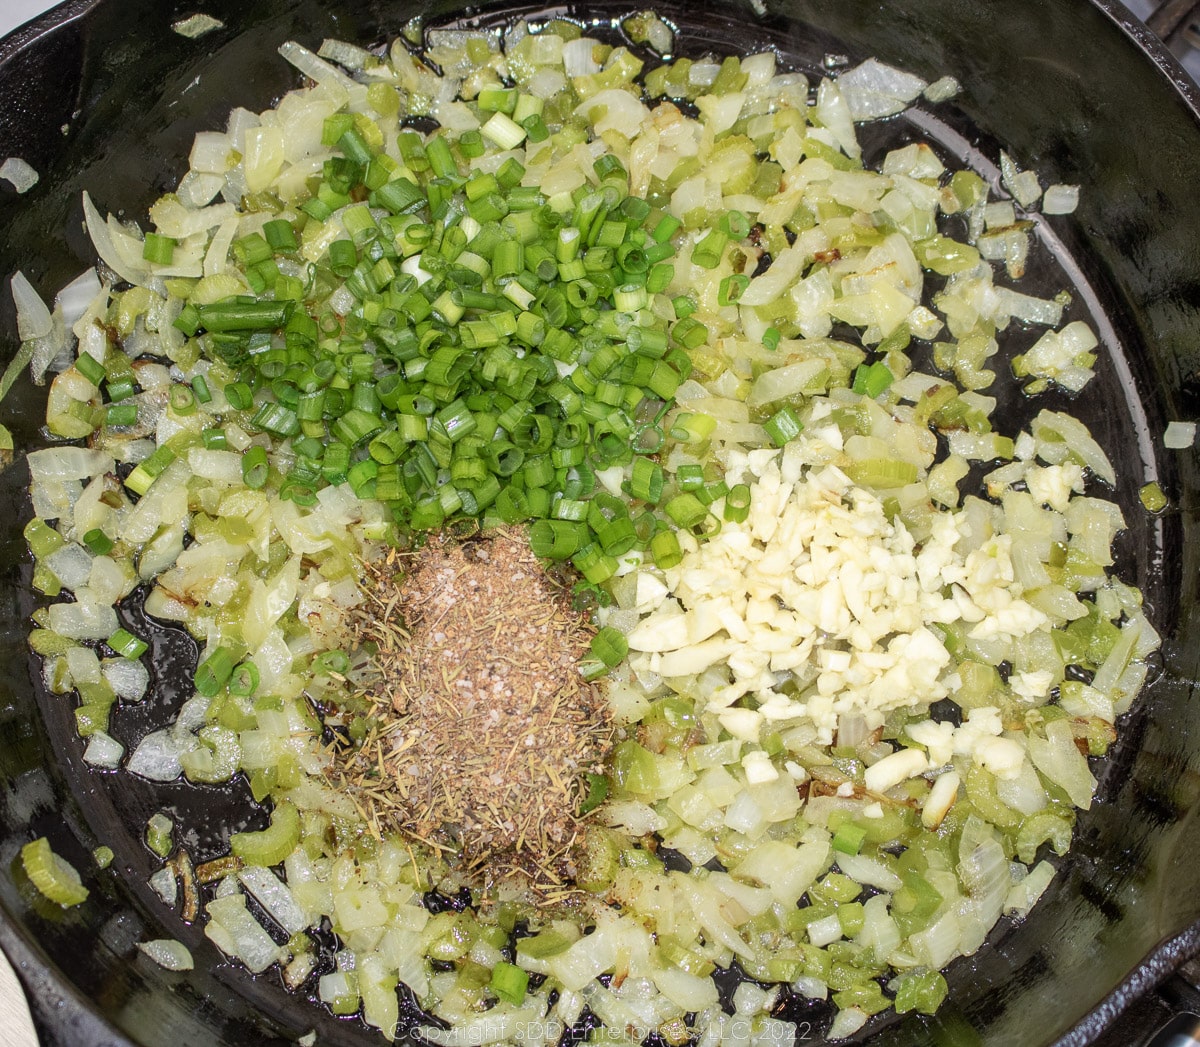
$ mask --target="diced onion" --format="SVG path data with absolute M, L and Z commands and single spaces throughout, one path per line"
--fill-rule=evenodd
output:
M 262 907 L 264 911 L 290 935 L 298 934 L 309 925 L 309 918 L 296 903 L 291 891 L 271 870 L 259 867 L 250 867 L 239 871 L 239 879 L 246 890 Z
M 218 19 L 203 13 L 197 13 L 172 24 L 172 30 L 180 35 L 191 39 L 195 39 L 217 29 L 224 28 L 224 23 Z
M 182 749 L 173 739 L 170 731 L 160 730 L 146 735 L 133 751 L 126 765 L 126 770 L 152 781 L 161 782 L 173 781 L 183 772 L 179 759 Z
M 253 973 L 260 973 L 279 958 L 280 951 L 268 934 L 246 908 L 245 897 L 238 892 L 212 900 L 205 909 L 210 920 L 205 927 L 205 934 L 224 952 L 238 959 Z
M 166 867 L 154 873 L 149 879 L 149 885 L 166 905 L 173 907 L 176 903 L 178 892 L 177 876 L 173 868 Z
M 118 742 L 103 732 L 98 731 L 91 735 L 83 757 L 84 761 L 91 765 L 104 769 L 114 769 L 118 766 L 125 748 Z
M 179 941 L 168 939 L 156 939 L 138 943 L 138 949 L 155 962 L 165 969 L 173 971 L 187 971 L 194 969 L 194 962 L 190 951 Z
M 1070 185 L 1055 184 L 1048 187 L 1045 191 L 1043 198 L 1042 211 L 1046 214 L 1056 215 L 1073 213 L 1078 205 L 1080 192 L 1078 186 Z
M 11 278 L 10 283 L 12 294 L 17 311 L 18 333 L 23 342 L 48 336 L 53 331 L 53 322 L 50 310 L 22 272 L 18 271 Z
M 8 181 L 16 190 L 20 194 L 24 194 L 34 187 L 40 179 L 37 171 L 23 159 L 16 157 L 7 157 L 0 166 L 0 178 Z
M 1165 429 L 1163 441 L 1164 446 L 1169 449 L 1184 449 L 1193 445 L 1196 437 L 1197 426 L 1195 422 L 1170 421 Z
M 876 119 L 900 112 L 926 88 L 927 84 L 921 78 L 886 65 L 874 59 L 869 59 L 856 67 L 842 73 L 838 78 L 838 84 L 853 119 L 858 120 Z

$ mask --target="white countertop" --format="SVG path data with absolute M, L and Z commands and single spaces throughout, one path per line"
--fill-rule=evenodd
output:
M 0 36 L 4 35 L 38 15 L 54 6 L 58 0 L 6 0 L 0 0 Z

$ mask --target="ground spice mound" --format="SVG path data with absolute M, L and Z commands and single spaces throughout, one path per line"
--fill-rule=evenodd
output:
M 381 722 L 369 743 L 375 751 L 364 756 L 383 772 L 371 793 L 385 825 L 424 842 L 461 848 L 465 868 L 485 871 L 491 881 L 517 871 L 543 886 L 562 884 L 570 872 L 565 860 L 578 831 L 575 817 L 587 772 L 601 772 L 612 734 L 602 694 L 581 678 L 577 662 L 588 650 L 592 629 L 572 604 L 570 591 L 550 576 L 530 550 L 524 529 L 494 531 L 462 542 L 440 534 L 415 553 L 395 556 L 371 573 L 366 590 L 372 598 L 358 618 L 357 639 L 377 646 L 367 678 L 367 693 Z

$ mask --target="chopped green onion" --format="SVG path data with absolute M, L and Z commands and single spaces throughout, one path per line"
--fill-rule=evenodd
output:
M 228 683 L 229 692 L 234 695 L 245 697 L 252 696 L 257 690 L 260 680 L 259 670 L 253 661 L 246 660 L 238 664 L 233 670 Z
M 490 989 L 497 998 L 515 1006 L 521 1005 L 525 1000 L 529 979 L 529 975 L 527 971 L 511 963 L 502 960 L 495 963 L 491 972 Z
M 292 307 L 291 302 L 255 301 L 227 301 L 199 307 L 200 325 L 212 332 L 269 331 L 280 329 L 286 324 Z
M 842 853 L 855 855 L 860 852 L 867 835 L 867 829 L 848 819 L 840 825 L 834 835 L 832 842 L 833 849 Z
M 190 385 L 172 384 L 168 392 L 168 402 L 171 409 L 176 415 L 185 416 L 196 412 L 196 396 Z
M 274 219 L 263 224 L 262 233 L 269 246 L 276 252 L 293 252 L 298 250 L 299 244 L 296 238 L 294 225 L 285 219 Z
M 537 144 L 543 142 L 549 137 L 550 132 L 541 114 L 535 114 L 520 121 L 520 125 L 525 131 L 530 142 Z
M 350 659 L 346 652 L 339 650 L 330 650 L 317 655 L 313 662 L 314 668 L 322 674 L 344 674 L 350 668 Z
M 671 214 L 664 214 L 659 220 L 651 234 L 652 238 L 657 242 L 662 243 L 669 241 L 682 226 L 682 222 Z
M 687 412 L 681 412 L 675 419 L 672 425 L 670 433 L 673 439 L 689 443 L 700 443 L 712 436 L 716 429 L 716 419 L 706 414 Z
M 696 311 L 697 305 L 695 301 L 688 295 L 679 295 L 672 300 L 672 306 L 677 320 L 681 320 L 686 318 Z
M 103 365 L 87 352 L 82 352 L 75 363 L 76 369 L 93 385 L 99 388 L 105 377 L 105 370 Z
M 266 451 L 261 445 L 253 445 L 246 450 L 242 457 L 241 465 L 243 480 L 247 486 L 253 489 L 261 489 L 266 483 L 269 473 L 269 465 Z
M 687 349 L 697 349 L 707 341 L 709 332 L 705 325 L 689 316 L 677 321 L 671 328 L 672 337 Z
M 751 489 L 746 483 L 738 483 L 727 493 L 723 514 L 725 520 L 738 523 L 744 522 L 748 518 L 751 499 Z
M 750 233 L 750 223 L 747 217 L 742 211 L 732 210 L 722 215 L 716 227 L 729 238 L 733 240 L 742 240 Z
M 894 380 L 894 376 L 888 367 L 881 361 L 877 361 L 869 365 L 863 363 L 855 371 L 852 387 L 853 392 L 875 399 L 890 387 Z
M 749 277 L 743 274 L 733 274 L 722 279 L 719 284 L 718 293 L 718 305 L 723 306 L 735 305 L 749 284 Z
M 708 508 L 693 494 L 685 492 L 675 496 L 666 503 L 664 510 L 674 523 L 683 528 L 690 529 L 700 524 L 708 516 Z
M 768 436 L 777 447 L 782 447 L 791 440 L 796 438 L 803 429 L 803 424 L 792 407 L 785 405 L 763 424 Z
M 618 566 L 617 559 L 613 556 L 605 553 L 598 543 L 593 542 L 587 544 L 572 557 L 572 562 L 587 581 L 593 584 L 599 584 L 606 581 L 615 574 Z
M 703 466 L 693 463 L 687 463 L 679 466 L 676 472 L 676 480 L 681 490 L 694 491 L 702 486 L 705 480 Z
M 515 149 L 526 138 L 526 130 L 502 112 L 496 112 L 480 129 L 483 136 L 489 139 L 502 150 Z
M 639 456 L 634 458 L 630 482 L 630 493 L 633 498 L 652 504 L 657 504 L 662 497 L 664 482 L 664 475 L 661 465 L 649 458 Z
M 194 675 L 194 684 L 197 692 L 206 697 L 214 697 L 227 683 L 237 663 L 234 652 L 227 647 L 219 646 L 200 663 Z
M 127 375 L 123 375 L 117 378 L 109 378 L 106 382 L 105 389 L 109 400 L 114 402 L 123 400 L 135 394 L 137 387 L 132 377 Z
M 143 250 L 143 259 L 157 265 L 170 265 L 173 259 L 176 242 L 174 238 L 151 232 L 145 235 Z
M 702 240 L 697 243 L 692 253 L 692 259 L 693 263 L 707 269 L 715 269 L 720 263 L 729 238 L 726 234 L 717 229 L 711 229 Z
M 83 543 L 94 555 L 99 556 L 107 555 L 114 547 L 114 542 L 99 528 L 93 528 L 83 535 Z
M 295 436 L 300 430 L 300 421 L 295 411 L 278 402 L 265 402 L 257 410 L 252 420 L 254 426 L 277 436 Z
M 176 455 L 168 444 L 163 444 L 135 467 L 125 479 L 125 486 L 140 496 L 146 493 L 158 477 L 175 459 Z
M 148 644 L 123 628 L 118 628 L 105 642 L 116 654 L 131 660 L 139 658 L 148 650 Z
M 234 382 L 225 386 L 224 395 L 231 408 L 235 410 L 247 410 L 253 404 L 253 393 L 249 385 L 244 382 Z
M 338 146 L 348 159 L 359 165 L 364 167 L 371 161 L 373 154 L 362 135 L 355 128 L 351 127 L 344 132 L 338 141 Z
M 628 642 L 624 634 L 619 630 L 610 626 L 605 626 L 593 637 L 590 648 L 592 654 L 610 668 L 614 667 L 624 660 L 628 653 Z
M 465 158 L 473 159 L 483 155 L 485 149 L 480 132 L 476 129 L 463 132 L 459 139 L 459 148 Z
M 270 259 L 273 253 L 269 244 L 263 236 L 257 233 L 253 233 L 233 241 L 232 250 L 236 258 L 246 267 L 252 267 Z
M 131 427 L 137 424 L 139 416 L 139 406 L 135 403 L 121 403 L 117 404 L 109 404 L 105 410 L 105 424 L 114 427 Z
M 537 520 L 530 526 L 529 535 L 530 546 L 535 555 L 542 559 L 561 560 L 568 559 L 580 550 L 586 541 L 588 531 L 586 525 L 559 518 L 548 520 Z
M 678 565 L 682 560 L 682 552 L 677 535 L 673 531 L 663 530 L 654 535 L 650 543 L 650 551 L 656 565 L 663 570 L 668 570 Z

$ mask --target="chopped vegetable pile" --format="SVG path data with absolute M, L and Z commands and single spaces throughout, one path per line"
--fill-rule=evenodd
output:
M 997 428 L 993 382 L 1084 395 L 1101 346 L 1066 294 L 1043 300 L 1012 288 L 1034 250 L 1035 212 L 1070 214 L 1079 187 L 1043 185 L 1004 154 L 995 186 L 911 137 L 867 168 L 855 122 L 895 116 L 920 97 L 941 105 L 957 91 L 868 60 L 835 76 L 778 70 L 776 54 L 658 60 L 674 46 L 671 28 L 647 11 L 626 22 L 627 46 L 604 44 L 565 19 L 478 32 L 431 30 L 377 54 L 340 41 L 279 49 L 307 80 L 268 111 L 233 110 L 226 130 L 199 133 L 179 188 L 152 206 L 146 231 L 83 203 L 99 262 L 47 308 L 24 276 L 13 277 L 24 345 L 13 367 L 51 375 L 46 421 L 54 445 L 30 453 L 33 583 L 46 598 L 31 636 L 48 691 L 74 703 L 86 762 L 158 782 L 244 779 L 270 825 L 230 835 L 228 854 L 190 854 L 165 814 L 150 819 L 145 844 L 165 862 L 152 882 L 163 900 L 254 973 L 279 964 L 285 982 L 393 1037 L 402 1031 L 397 985 L 413 991 L 433 1044 L 553 1043 L 588 1014 L 610 1034 L 708 1046 L 789 1039 L 796 1029 L 774 1015 L 783 995 L 833 1001 L 827 1038 L 848 1036 L 885 1010 L 935 1012 L 948 991 L 942 968 L 979 948 L 1003 913 L 1023 918 L 1046 888 L 1097 785 L 1087 758 L 1104 755 L 1159 643 L 1136 591 L 1109 572 L 1122 513 L 1107 496 L 1118 481 L 1102 448 L 1070 413 L 1044 408 L 1022 432 Z M 393 733 L 377 673 L 392 664 L 422 701 L 459 701 L 451 678 L 403 658 L 405 596 L 436 607 L 400 564 L 434 532 L 456 536 L 479 528 L 526 536 L 533 555 L 571 576 L 596 629 L 576 671 L 601 688 L 618 734 L 602 776 L 576 761 L 546 791 L 578 831 L 565 889 L 551 901 L 404 826 L 423 737 L 445 739 L 426 716 Z M 149 645 L 122 612 L 140 601 L 152 619 L 188 630 L 199 649 L 192 693 L 163 728 L 130 738 L 120 709 L 147 696 Z M 87 890 L 39 841 L 22 852 L 31 880 L 60 905 L 83 903 Z M 142 951 L 173 971 L 191 969 L 192 954 L 176 942 L 152 941 Z M 748 976 L 723 1008 L 713 974 L 733 966 Z M 1006 345 L 1013 323 L 1043 329 L 1019 356 Z M 362 805 L 372 790 L 396 816 L 382 821 Z M 345 752 L 360 755 L 355 788 L 345 786 Z M 455 768 L 440 748 L 434 786 Z

